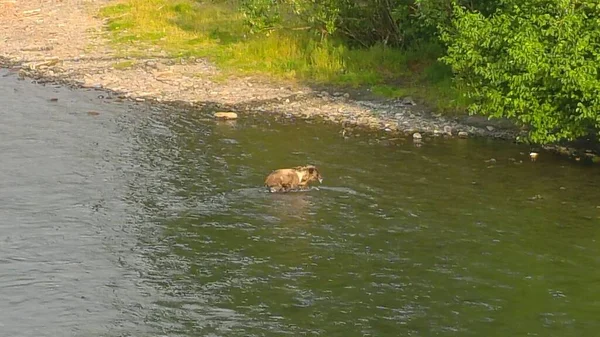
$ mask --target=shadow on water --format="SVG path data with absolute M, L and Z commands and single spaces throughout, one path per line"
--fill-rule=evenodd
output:
M 1 328 L 13 335 L 52 336 L 69 332 L 88 335 L 135 335 L 141 331 L 172 336 L 280 336 L 285 335 L 438 336 L 596 336 L 600 306 L 599 196 L 597 167 L 574 164 L 544 153 L 536 163 L 529 162 L 525 148 L 505 143 L 482 140 L 429 140 L 419 148 L 404 140 L 380 142 L 365 136 L 342 139 L 336 126 L 245 116 L 234 122 L 214 122 L 206 112 L 99 100 L 94 93 L 36 86 L 9 76 L 0 82 L 2 89 L 23 89 L 21 96 L 3 95 L 0 178 L 1 197 L 0 290 L 0 310 L 10 314 L 0 319 Z M 313 163 L 320 167 L 325 181 L 304 193 L 268 194 L 261 183 L 271 169 Z M 49 95 L 60 96 L 55 105 L 46 102 Z M 100 110 L 99 116 L 86 115 L 86 110 Z M 36 324 L 23 317 L 36 317 Z

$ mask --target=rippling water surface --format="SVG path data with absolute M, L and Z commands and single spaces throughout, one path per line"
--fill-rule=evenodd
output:
M 598 167 L 576 164 L 544 154 L 533 164 L 524 153 L 529 149 L 498 142 L 470 140 L 433 141 L 417 148 L 409 142 L 377 142 L 366 137 L 340 138 L 338 127 L 246 117 L 234 122 L 214 122 L 205 112 L 158 109 L 147 105 L 117 102 L 98 91 L 75 91 L 18 80 L 14 75 L 2 70 L 0 82 L 0 330 L 4 336 L 556 336 L 596 336 L 600 328 L 600 178 Z M 320 165 L 325 184 L 306 193 L 267 194 L 261 185 L 269 170 L 308 163 Z

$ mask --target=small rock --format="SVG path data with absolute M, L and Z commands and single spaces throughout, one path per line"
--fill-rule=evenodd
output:
M 452 127 L 448 126 L 444 126 L 444 133 L 449 134 L 447 135 L 452 135 Z
M 492 126 L 488 126 L 490 125 L 486 126 L 486 129 L 491 132 L 495 130 L 496 129 Z
M 135 101 L 139 102 L 143 102 L 146 100 L 144 98 L 138 97 L 134 99 L 136 100 Z
M 495 158 L 491 158 L 491 159 L 484 161 L 487 163 L 496 163 L 496 159 Z
M 351 96 L 347 93 L 344 93 L 343 96 L 344 98 L 348 98 Z
M 537 152 L 530 152 L 530 155 L 529 153 L 531 160 L 532 161 L 536 161 L 539 155 Z
M 408 96 L 404 98 L 403 98 L 401 102 L 402 105 L 407 105 L 412 106 L 416 105 L 416 104 L 412 98 Z
M 233 112 L 216 112 L 214 115 L 215 118 L 224 119 L 237 119 L 238 117 L 237 113 Z
M 465 131 L 460 131 L 458 134 L 459 137 L 462 138 L 466 138 L 468 137 L 468 133 Z
M 58 100 L 58 98 L 50 98 L 49 101 L 52 102 L 57 102 Z
M 421 140 L 422 139 L 422 135 L 420 133 L 416 132 L 413 135 L 413 139 L 417 140 Z

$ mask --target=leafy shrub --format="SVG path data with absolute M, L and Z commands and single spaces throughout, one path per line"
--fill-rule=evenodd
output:
M 436 3 L 440 0 L 298 0 L 242 0 L 241 9 L 246 18 L 246 22 L 251 32 L 255 33 L 269 31 L 274 29 L 289 30 L 309 30 L 322 38 L 334 36 L 343 40 L 352 45 L 368 47 L 381 43 L 392 46 L 408 46 L 412 41 L 421 40 L 429 40 L 435 31 L 435 25 L 427 24 L 433 21 L 423 21 L 423 16 L 418 14 L 421 3 Z M 451 0 L 441 0 L 449 4 Z
M 454 5 L 452 25 L 444 29 L 440 39 L 448 45 L 447 55 L 441 59 L 453 68 L 457 81 L 474 103 L 469 108 L 470 112 L 496 117 L 511 117 L 529 128 L 529 140 L 542 143 L 571 140 L 588 134 L 600 126 L 600 7 L 596 1 L 546 0 L 504 0 L 502 6 L 489 16 Z

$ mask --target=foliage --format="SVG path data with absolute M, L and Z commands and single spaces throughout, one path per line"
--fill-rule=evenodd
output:
M 494 117 L 513 117 L 530 129 L 529 139 L 535 142 L 553 142 L 565 139 L 570 140 L 586 135 L 591 129 L 600 127 L 600 5 L 594 1 L 548 0 L 504 0 L 495 13 L 488 16 L 454 5 L 454 16 L 451 26 L 443 30 L 442 39 L 448 46 L 447 55 L 441 59 L 452 67 L 458 82 L 474 102 L 470 107 L 470 112 L 484 114 Z
M 351 45 L 367 47 L 380 43 L 391 46 L 408 48 L 420 43 L 437 39 L 437 29 L 440 25 L 445 26 L 450 25 L 453 0 L 242 0 L 241 10 L 245 16 L 247 25 L 252 33 L 267 32 L 276 29 L 305 29 L 321 35 L 321 39 L 327 36 L 339 37 Z M 458 2 L 473 10 L 477 10 L 485 14 L 492 12 L 496 7 L 499 0 L 484 0 L 476 2 L 462 0 Z
M 278 8 L 277 3 L 272 0 L 254 0 L 250 1 L 246 0 L 242 0 L 240 4 L 240 8 L 244 14 L 246 21 L 251 33 L 269 31 L 275 28 L 281 22 L 281 17 Z
M 301 29 L 311 31 L 322 39 L 332 36 L 340 37 L 351 43 L 365 47 L 381 42 L 387 45 L 403 45 L 407 36 L 411 35 L 414 26 L 409 21 L 413 14 L 409 5 L 415 1 L 407 0 L 378 0 L 370 1 L 346 0 L 243 0 L 242 10 L 246 18 L 246 22 L 252 32 L 264 31 L 263 27 L 270 26 L 271 29 Z M 402 25 L 397 24 L 402 20 Z

